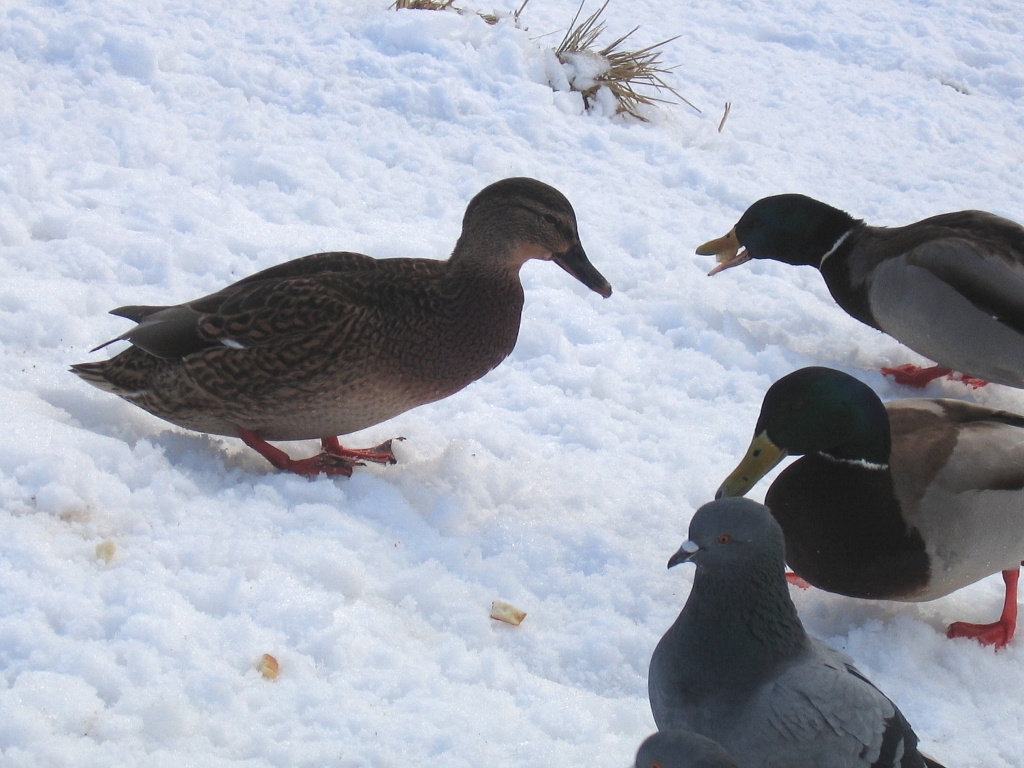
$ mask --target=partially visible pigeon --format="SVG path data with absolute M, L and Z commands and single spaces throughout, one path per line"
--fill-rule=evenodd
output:
M 689 731 L 681 730 L 668 730 L 655 732 L 641 744 L 636 757 L 635 768 L 741 768 L 716 742 Z
M 660 641 L 650 662 L 649 699 L 658 730 L 685 729 L 715 740 L 743 768 L 943 768 L 917 751 L 918 739 L 899 709 L 858 670 L 847 655 L 806 634 L 790 597 L 784 571 L 784 543 L 781 529 L 765 506 L 746 499 L 730 498 L 703 505 L 690 523 L 690 538 L 668 562 L 669 566 L 692 561 L 697 568 L 691 593 L 678 619 Z

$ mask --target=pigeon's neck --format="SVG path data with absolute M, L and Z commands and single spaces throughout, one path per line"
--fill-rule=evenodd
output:
M 700 658 L 707 674 L 741 674 L 753 683 L 777 665 L 799 654 L 806 647 L 807 637 L 789 594 L 781 560 L 776 557 L 764 557 L 759 560 L 724 569 L 698 568 L 691 594 L 678 621 L 681 637 L 680 650 L 695 660 Z

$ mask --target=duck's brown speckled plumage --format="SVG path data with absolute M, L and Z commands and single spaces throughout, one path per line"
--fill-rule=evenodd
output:
M 80 377 L 170 422 L 196 431 L 236 436 L 244 429 L 268 440 L 324 438 L 353 432 L 383 421 L 413 407 L 447 397 L 490 371 L 513 350 L 524 300 L 518 270 L 529 257 L 553 260 L 594 290 L 608 296 L 611 287 L 589 263 L 579 243 L 573 209 L 558 191 L 533 179 L 506 179 L 483 190 L 468 206 L 461 235 L 450 260 L 376 259 L 356 253 L 317 253 L 264 270 L 204 298 L 173 307 L 126 307 L 113 311 L 140 323 L 121 337 L 134 345 L 107 361 L 71 366 Z

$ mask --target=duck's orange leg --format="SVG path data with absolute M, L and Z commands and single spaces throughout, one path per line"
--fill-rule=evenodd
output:
M 322 452 L 316 456 L 300 460 L 292 459 L 283 451 L 269 444 L 256 433 L 239 427 L 237 434 L 247 445 L 255 450 L 277 468 L 283 470 L 306 476 L 314 476 L 319 474 L 351 476 L 354 467 L 368 461 L 385 464 L 393 464 L 396 460 L 391 449 L 391 440 L 373 448 L 362 450 L 352 450 L 343 448 L 336 437 L 322 438 Z
M 1003 570 L 1002 575 L 1006 589 L 1002 613 L 998 621 L 984 625 L 959 622 L 952 623 L 947 631 L 947 637 L 952 638 L 961 637 L 977 639 L 982 645 L 994 645 L 996 650 L 1005 646 L 1012 638 L 1015 632 L 1018 611 L 1017 598 L 1019 573 L 1020 568 Z

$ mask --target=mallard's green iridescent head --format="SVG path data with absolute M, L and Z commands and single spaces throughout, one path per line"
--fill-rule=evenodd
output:
M 744 458 L 719 488 L 718 496 L 741 496 L 787 455 L 823 454 L 837 460 L 860 461 L 880 465 L 888 464 L 891 445 L 888 415 L 877 395 L 865 384 L 843 372 L 823 367 L 808 367 L 794 372 L 776 381 L 765 395 L 752 442 Z
M 784 194 L 764 198 L 751 205 L 728 235 L 704 244 L 697 249 L 697 253 L 703 255 L 716 255 L 719 265 L 708 274 L 713 274 L 752 259 L 771 259 L 795 265 L 820 266 L 823 256 L 835 246 L 841 236 L 859 223 L 845 212 L 806 196 L 798 194 Z

